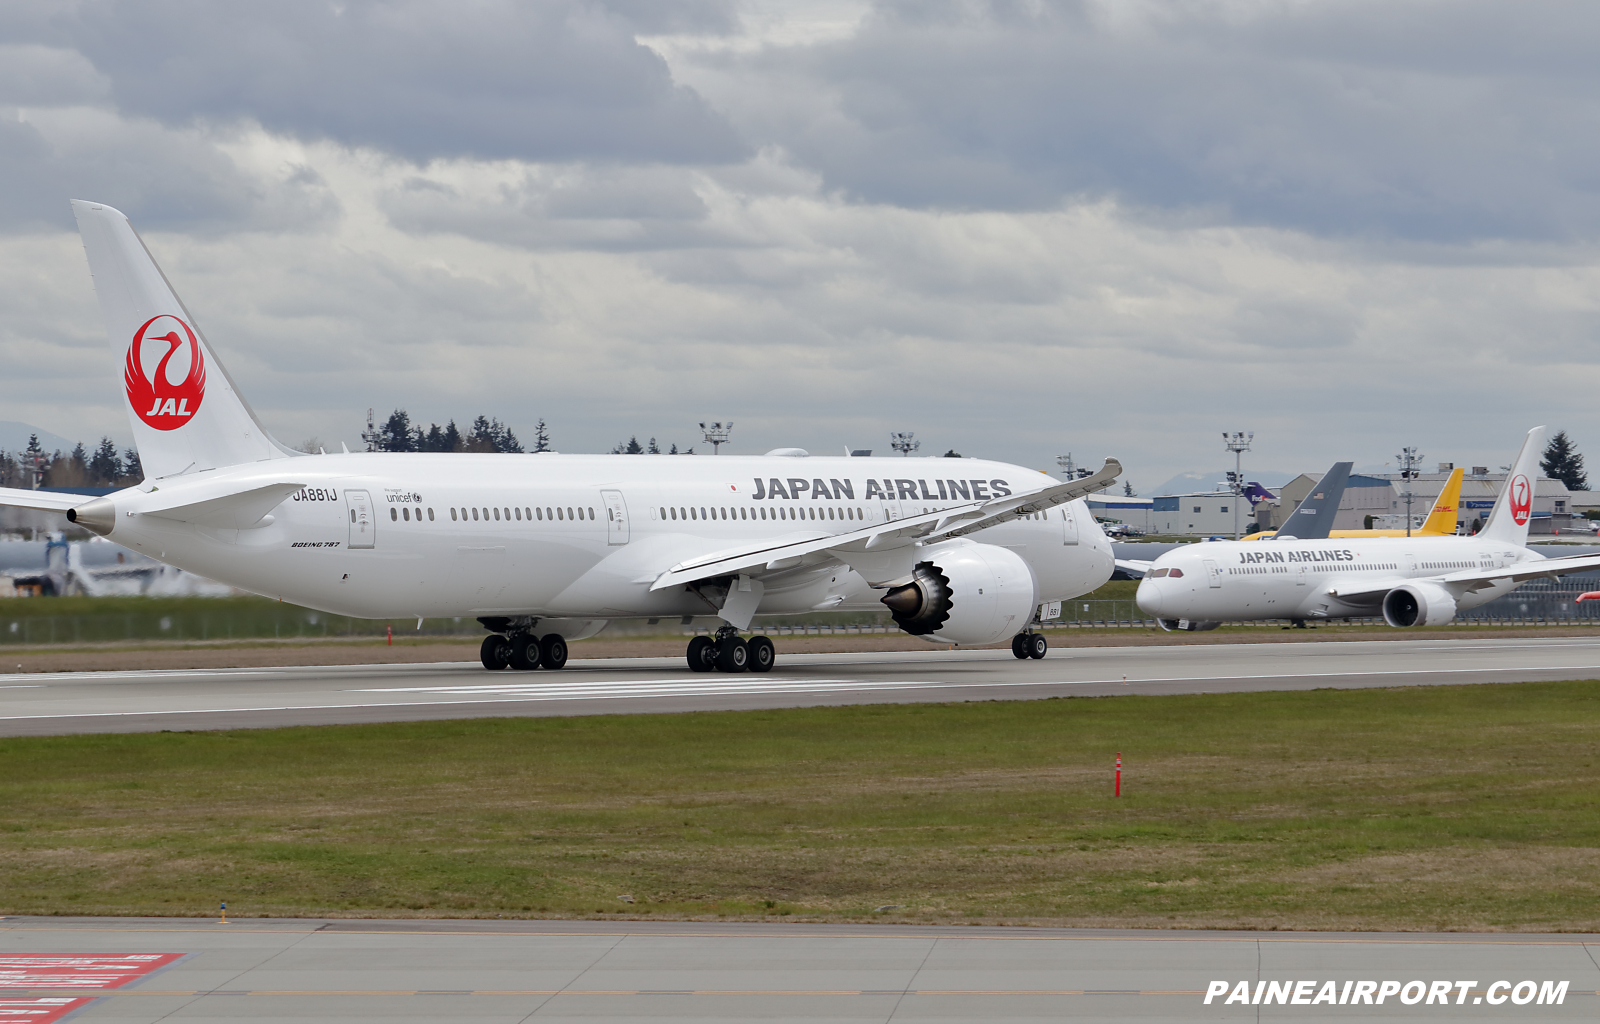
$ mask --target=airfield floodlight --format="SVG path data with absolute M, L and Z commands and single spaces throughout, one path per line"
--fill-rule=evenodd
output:
M 1416 467 L 1420 465 L 1424 457 L 1420 453 L 1415 446 L 1403 448 L 1401 454 L 1395 457 L 1401 471 L 1400 475 L 1404 489 L 1399 496 L 1405 501 L 1406 513 L 1406 536 L 1411 537 L 1412 521 L 1412 506 L 1415 496 L 1411 483 L 1421 473 Z
M 713 455 L 719 454 L 720 444 L 728 442 L 734 424 L 731 420 L 725 424 L 719 421 L 708 425 L 703 421 L 699 425 L 702 430 L 705 442 L 713 444 Z
M 914 431 L 891 432 L 891 446 L 894 450 L 898 451 L 905 457 L 920 448 L 920 441 L 914 440 Z
M 1076 465 L 1070 452 L 1063 455 L 1057 456 L 1056 460 L 1061 469 L 1063 476 L 1070 480 L 1075 478 Z
M 1236 455 L 1236 470 L 1229 475 L 1235 525 L 1235 540 L 1240 539 L 1241 535 L 1239 502 L 1242 488 L 1242 453 L 1250 451 L 1254 431 L 1229 433 L 1225 430 L 1222 434 L 1225 441 L 1225 448 Z

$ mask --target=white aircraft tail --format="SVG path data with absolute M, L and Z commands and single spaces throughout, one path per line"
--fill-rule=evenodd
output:
M 126 408 L 146 478 L 150 479 L 293 455 L 264 430 L 126 217 L 109 206 L 75 199 L 72 203 L 112 348 L 122 368 Z
M 1539 473 L 1539 461 L 1544 450 L 1545 426 L 1539 426 L 1530 430 L 1507 477 L 1487 523 L 1478 536 L 1485 539 L 1510 543 L 1521 546 L 1526 544 L 1532 512 L 1532 505 Z

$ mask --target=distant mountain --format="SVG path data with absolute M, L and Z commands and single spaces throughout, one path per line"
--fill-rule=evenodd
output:
M 13 421 L 0 421 L 0 450 L 15 452 L 25 451 L 28 445 L 30 434 L 36 434 L 43 449 L 49 453 L 58 450 L 69 453 L 80 440 L 85 446 L 86 450 L 92 452 L 98 443 L 98 436 L 91 436 L 70 440 L 24 423 Z
M 1186 473 L 1175 476 L 1156 488 L 1141 490 L 1142 495 L 1150 496 L 1177 494 L 1215 490 L 1219 484 L 1226 484 L 1228 469 L 1207 473 Z M 1247 467 L 1244 473 L 1246 482 L 1255 481 L 1272 490 L 1294 479 L 1299 473 L 1251 470 Z

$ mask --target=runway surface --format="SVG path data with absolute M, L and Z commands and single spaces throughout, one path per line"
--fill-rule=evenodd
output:
M 770 675 L 691 674 L 680 658 L 573 661 L 561 672 L 488 672 L 475 663 L 0 675 L 0 735 L 205 729 L 505 716 L 659 712 L 871 703 L 1033 699 L 1064 696 L 1347 688 L 1600 678 L 1600 637 L 1284 643 L 1150 647 L 1055 649 L 1042 661 L 1018 661 L 1008 651 L 942 651 L 782 656 Z
M 198 920 L 27 918 L 0 921 L 0 1019 L 60 1019 L 19 1016 L 27 1008 L 76 1013 L 76 1022 L 406 1020 L 495 1022 L 585 1020 L 945 1021 L 1035 1021 L 1043 1019 L 1240 1020 L 1352 1016 L 1367 1020 L 1593 1019 L 1600 1007 L 1596 936 L 1103 931 L 1048 929 L 651 922 L 237 920 L 226 925 Z M 1311 1003 L 1329 981 L 1334 991 L 1354 993 L 1360 981 L 1397 983 L 1381 1005 Z M 1300 1005 L 1229 1003 L 1213 987 L 1242 983 L 1271 1000 L 1269 984 Z M 1430 1005 L 1415 983 L 1431 992 L 1436 981 L 1450 988 Z

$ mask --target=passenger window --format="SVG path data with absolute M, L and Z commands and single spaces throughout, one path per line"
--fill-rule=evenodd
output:
M 452 521 L 457 521 L 457 511 L 453 506 L 451 510 Z
M 398 517 L 397 510 L 393 507 L 390 508 L 391 518 L 392 521 L 397 521 Z
M 590 521 L 594 521 L 596 519 L 596 515 L 595 511 L 593 507 L 588 507 L 588 517 Z
M 567 507 L 566 512 L 569 520 L 573 518 L 573 507 Z
M 519 522 L 522 518 L 520 507 L 519 509 L 514 509 L 515 515 L 515 519 Z
M 532 520 L 533 518 L 533 513 L 531 509 L 525 507 L 524 509 L 525 519 Z
M 431 522 L 435 520 L 434 510 L 431 507 L 427 509 L 428 519 Z
M 406 521 L 410 521 L 411 518 L 409 510 L 409 507 L 402 507 L 403 519 Z

